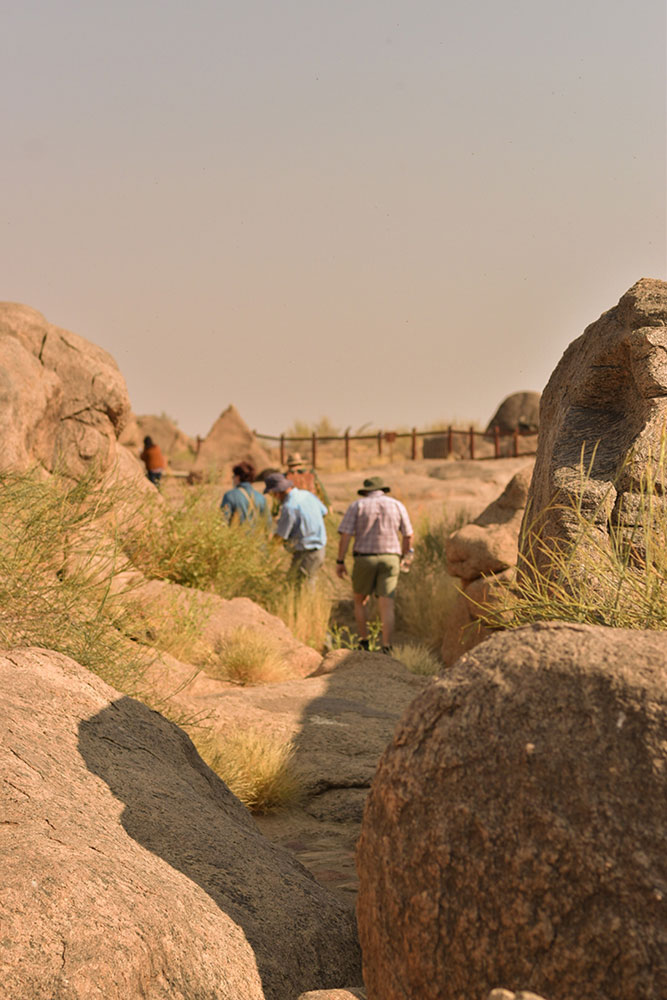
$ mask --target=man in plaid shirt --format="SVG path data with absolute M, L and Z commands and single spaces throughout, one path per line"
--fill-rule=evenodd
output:
M 413 529 L 405 506 L 400 501 L 386 495 L 391 491 L 378 476 L 365 480 L 358 492 L 361 498 L 349 506 L 339 526 L 340 539 L 336 570 L 338 577 L 346 577 L 345 558 L 350 541 L 354 536 L 352 583 L 354 595 L 354 611 L 362 649 L 368 649 L 368 635 L 366 609 L 370 593 L 376 593 L 382 628 L 382 652 L 391 653 L 391 640 L 394 624 L 394 596 L 402 560 L 410 557 L 413 552 Z

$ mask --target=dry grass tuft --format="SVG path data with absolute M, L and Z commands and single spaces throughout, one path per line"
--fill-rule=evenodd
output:
M 391 655 L 413 673 L 418 675 L 427 676 L 437 675 L 442 665 L 436 656 L 426 645 L 408 643 L 395 646 Z
M 301 642 L 319 651 L 324 648 L 327 640 L 332 607 L 332 598 L 326 581 L 319 579 L 314 587 L 306 586 L 297 587 L 289 586 L 284 588 L 276 613 L 285 623 L 296 638 Z
M 415 537 L 415 553 L 410 572 L 401 576 L 397 591 L 396 604 L 397 619 L 404 632 L 433 651 L 440 650 L 454 604 L 458 598 L 457 582 L 446 571 L 445 541 L 449 534 L 466 523 L 466 515 L 460 514 L 454 519 L 442 518 L 434 523 L 425 518 L 417 525 Z
M 303 788 L 294 768 L 294 748 L 291 741 L 286 742 L 275 735 L 253 729 L 245 729 L 221 736 L 208 730 L 201 736 L 193 735 L 194 741 L 201 756 L 226 784 L 235 795 L 253 812 L 266 812 L 296 805 L 302 796 Z
M 240 626 L 225 634 L 216 644 L 216 661 L 206 664 L 204 669 L 209 676 L 243 685 L 277 682 L 286 679 L 288 670 L 282 653 L 273 639 L 259 631 L 245 626 Z

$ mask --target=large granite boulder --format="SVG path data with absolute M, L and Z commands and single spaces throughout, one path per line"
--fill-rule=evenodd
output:
M 534 559 L 539 572 L 548 572 L 550 549 L 570 543 L 580 532 L 581 521 L 573 508 L 581 501 L 581 510 L 590 517 L 601 539 L 608 535 L 609 526 L 635 527 L 637 503 L 632 500 L 650 459 L 655 460 L 664 445 L 665 422 L 667 418 L 667 282 L 643 278 L 566 349 L 542 395 L 540 414 L 540 438 L 531 489 L 531 501 L 527 512 L 522 553 Z M 657 493 L 663 491 L 663 483 L 657 482 Z M 536 532 L 541 542 L 535 545 Z
M 504 399 L 490 420 L 486 430 L 486 434 L 493 434 L 496 427 L 504 434 L 511 434 L 516 428 L 523 434 L 536 434 L 539 427 L 539 417 L 540 393 L 532 391 L 515 392 Z
M 451 665 L 467 650 L 476 645 L 489 634 L 479 620 L 484 608 L 493 603 L 499 588 L 506 584 L 516 566 L 519 537 L 532 471 L 531 461 L 510 480 L 502 493 L 473 521 L 450 535 L 445 544 L 448 573 L 458 579 L 459 594 L 450 613 L 442 643 L 441 656 L 445 665 Z
M 381 761 L 367 801 L 357 859 L 359 878 L 358 919 L 368 1000 L 470 1000 L 506 984 L 559 1000 L 652 1000 L 667 996 L 667 856 L 664 837 L 667 820 L 667 634 L 558 623 L 536 625 L 494 636 L 463 657 L 409 706 Z
M 353 915 L 287 853 L 264 840 L 249 813 L 204 763 L 182 731 L 137 701 L 120 695 L 70 659 L 52 652 L 33 649 L 11 651 L 0 657 L 2 803 L 0 833 L 2 880 L 3 947 L 0 951 L 0 996 L 17 1000 L 81 1000 L 149 997 L 153 1000 L 285 1000 L 308 990 L 359 983 L 359 959 Z
M 139 482 L 143 477 L 142 466 L 118 444 L 118 439 L 130 417 L 130 404 L 124 379 L 112 357 L 102 349 L 79 336 L 51 324 L 36 310 L 15 303 L 0 303 L 0 408 L 3 418 L 0 424 L 0 468 L 23 471 L 37 464 L 49 473 L 58 470 L 78 480 L 93 461 L 104 471 L 120 464 L 123 478 L 134 478 Z

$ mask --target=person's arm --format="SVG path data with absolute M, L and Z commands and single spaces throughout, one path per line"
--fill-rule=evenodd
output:
M 348 574 L 344 562 L 349 545 L 353 535 L 341 532 L 340 535 L 337 559 L 336 564 L 336 572 L 338 577 L 342 578 Z
M 405 556 L 414 552 L 414 533 L 409 535 L 402 535 L 402 556 Z

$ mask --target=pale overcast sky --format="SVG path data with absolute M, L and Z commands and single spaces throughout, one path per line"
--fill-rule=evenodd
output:
M 104 346 L 115 358 L 125 376 L 136 413 L 169 413 L 186 432 L 203 434 L 231 401 L 257 430 L 278 434 L 297 418 L 314 421 L 326 414 L 339 427 L 423 425 L 439 419 L 486 422 L 501 399 L 514 390 L 541 390 L 568 343 L 641 277 L 666 278 L 666 17 L 664 0 L 278 0 L 21 0 L 3 10 L 0 67 L 2 114 L 0 299 L 32 305 L 57 324 Z

